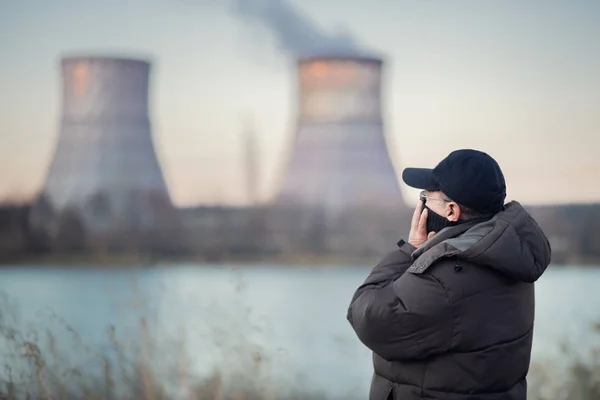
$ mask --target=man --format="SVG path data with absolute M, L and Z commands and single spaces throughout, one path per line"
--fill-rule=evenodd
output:
M 519 203 L 511 202 L 505 205 L 506 189 L 502 171 L 494 159 L 485 153 L 473 150 L 454 151 L 433 169 L 407 168 L 403 173 L 404 183 L 423 190 L 414 214 L 408 241 L 399 240 L 397 249 L 384 257 L 354 294 L 347 317 L 358 337 L 373 353 L 374 371 L 370 395 L 371 400 L 401 399 L 482 400 L 526 400 L 527 385 L 526 380 L 530 362 L 534 319 L 534 284 L 550 263 L 551 249 L 546 237 L 537 224 Z

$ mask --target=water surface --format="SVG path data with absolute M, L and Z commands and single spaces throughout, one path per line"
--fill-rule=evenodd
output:
M 370 268 L 342 267 L 333 268 L 272 266 L 252 267 L 178 265 L 161 268 L 143 269 L 42 268 L 23 267 L 0 270 L 0 291 L 7 295 L 2 306 L 3 318 L 23 330 L 50 329 L 57 338 L 60 346 L 83 356 L 82 346 L 100 352 L 109 344 L 107 328 L 114 325 L 118 337 L 127 345 L 140 344 L 140 319 L 143 315 L 148 321 L 150 334 L 165 351 L 164 358 L 175 358 L 173 342 L 182 341 L 194 372 L 206 375 L 214 366 L 241 371 L 250 368 L 260 355 L 261 364 L 272 380 L 292 385 L 310 387 L 334 393 L 346 392 L 366 397 L 372 371 L 370 352 L 357 340 L 346 319 L 346 310 L 353 292 L 364 280 Z M 600 284 L 600 268 L 555 268 L 548 270 L 536 285 L 536 321 L 534 345 L 534 361 L 557 356 L 562 342 L 569 341 L 585 354 L 592 344 L 590 324 L 600 319 Z M 76 340 L 71 328 L 78 334 Z

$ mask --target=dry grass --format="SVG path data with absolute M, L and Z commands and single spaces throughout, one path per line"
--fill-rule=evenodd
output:
M 19 361 L 14 357 L 4 365 L 6 378 L 0 387 L 0 399 L 58 399 L 62 400 L 73 399 L 99 400 L 126 399 L 161 400 L 173 399 L 240 400 L 269 399 L 326 399 L 318 394 L 302 393 L 277 393 L 277 388 L 268 386 L 261 371 L 261 357 L 257 354 L 252 368 L 245 373 L 231 376 L 218 372 L 208 377 L 200 378 L 190 375 L 188 362 L 182 351 L 178 357 L 178 365 L 161 365 L 160 358 L 147 354 L 140 353 L 132 360 L 126 354 L 130 353 L 123 348 L 115 336 L 111 335 L 112 354 L 91 359 L 85 366 L 69 366 L 66 359 L 57 353 L 54 337 L 48 333 L 45 344 L 25 338 L 14 332 L 3 331 L 4 337 L 9 340 L 15 350 L 19 350 Z M 91 373 L 89 366 L 101 366 L 102 373 Z M 49 349 L 46 355 L 41 349 Z M 185 348 L 180 343 L 180 352 Z
M 583 356 L 573 344 L 564 344 L 561 348 L 560 359 L 555 362 L 538 362 L 533 364 L 529 376 L 529 399 L 534 400 L 600 400 L 600 346 L 594 346 Z M 600 322 L 591 327 L 600 339 Z
M 6 311 L 14 307 L 7 298 L 0 299 L 0 358 L 3 370 L 0 374 L 0 400 L 35 399 L 52 400 L 122 400 L 129 399 L 152 400 L 255 400 L 328 399 L 324 395 L 312 392 L 309 387 L 292 390 L 286 385 L 277 385 L 269 375 L 269 364 L 262 350 L 248 343 L 242 343 L 227 362 L 232 368 L 216 371 L 208 376 L 196 376 L 190 368 L 190 352 L 186 347 L 185 336 L 173 341 L 157 340 L 156 332 L 148 319 L 141 317 L 138 322 L 139 337 L 134 345 L 121 342 L 114 326 L 108 328 L 107 335 L 109 346 L 101 349 L 90 347 L 68 323 L 51 312 L 50 317 L 63 331 L 61 336 L 44 327 L 42 334 L 33 330 L 25 331 L 16 328 L 19 324 L 19 317 Z M 564 360 L 570 359 L 574 361 L 564 368 L 558 367 L 558 363 L 533 363 L 529 377 L 529 400 L 600 400 L 600 348 L 591 351 L 585 359 L 574 356 L 571 346 L 563 346 Z M 55 337 L 65 338 L 65 333 L 69 341 L 68 349 L 61 349 Z M 76 353 L 77 364 L 69 360 L 69 352 Z M 346 393 L 338 398 L 351 399 Z M 600 334 L 600 323 L 595 328 Z M 340 387 L 340 394 L 347 391 Z
M 55 333 L 44 327 L 43 334 L 33 330 L 23 331 L 16 328 L 19 324 L 19 317 L 7 311 L 13 308 L 8 299 L 4 298 L 0 300 L 0 360 L 4 371 L 0 371 L 0 400 L 34 399 L 53 400 L 123 400 L 127 399 L 154 400 L 180 399 L 185 400 L 248 400 L 327 399 L 324 395 L 303 389 L 294 391 L 276 384 L 270 379 L 265 358 L 259 348 L 248 344 L 224 361 L 232 369 L 216 371 L 208 376 L 197 376 L 191 370 L 185 337 L 172 341 L 158 340 L 150 321 L 144 317 L 138 320 L 139 336 L 134 343 L 125 343 L 120 340 L 115 328 L 111 326 L 107 331 L 108 347 L 102 349 L 90 347 L 70 325 L 52 312 L 47 325 L 58 325 L 63 332 Z M 65 339 L 65 333 L 68 340 L 68 349 L 60 348 L 55 338 Z M 69 359 L 77 359 L 76 365 Z

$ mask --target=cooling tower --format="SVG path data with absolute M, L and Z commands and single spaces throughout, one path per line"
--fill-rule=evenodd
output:
M 379 208 L 386 207 L 403 207 L 404 203 L 394 168 L 387 150 L 381 104 L 382 61 L 376 58 L 358 57 L 331 57 L 302 58 L 298 64 L 298 89 L 299 95 L 297 125 L 293 148 L 287 167 L 284 172 L 281 189 L 276 199 L 276 204 L 298 204 L 323 208 L 330 214 L 337 214 L 349 206 L 360 205 Z
M 100 231 L 114 225 L 125 226 L 129 229 L 142 229 L 156 228 L 163 216 L 173 215 L 173 208 L 155 151 L 151 131 L 151 123 L 148 115 L 150 63 L 143 60 L 103 57 L 67 57 L 62 59 L 62 111 L 57 146 L 46 177 L 42 193 L 45 200 L 57 214 L 67 209 L 77 211 L 84 221 L 87 230 Z M 34 213 L 34 223 L 45 224 L 39 213 Z

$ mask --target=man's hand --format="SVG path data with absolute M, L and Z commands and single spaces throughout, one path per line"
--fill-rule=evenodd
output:
M 435 232 L 431 232 L 427 235 L 426 223 L 427 225 L 427 217 L 428 211 L 427 209 L 423 209 L 423 205 L 422 201 L 419 201 L 413 215 L 410 232 L 409 234 L 408 243 L 418 248 L 426 241 L 435 235 Z

